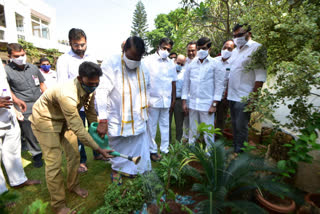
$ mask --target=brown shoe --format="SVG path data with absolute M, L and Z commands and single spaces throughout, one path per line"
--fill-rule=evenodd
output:
M 25 186 L 36 185 L 41 183 L 41 181 L 39 180 L 29 180 L 28 178 L 28 180 L 21 184 L 16 186 L 14 186 L 12 187 L 16 189 L 21 188 Z

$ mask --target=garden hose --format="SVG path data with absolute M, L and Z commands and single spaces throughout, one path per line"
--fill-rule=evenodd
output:
M 99 147 L 103 149 L 111 150 L 113 149 L 109 146 L 108 139 L 107 133 L 104 138 L 103 140 L 98 134 L 97 131 L 98 123 L 96 122 L 92 122 L 89 128 L 89 133 L 95 141 L 99 146 Z M 127 159 L 131 161 L 135 164 L 137 164 L 140 162 L 141 156 L 134 157 L 125 155 L 120 153 L 116 151 L 112 152 L 109 154 L 117 157 L 121 157 Z

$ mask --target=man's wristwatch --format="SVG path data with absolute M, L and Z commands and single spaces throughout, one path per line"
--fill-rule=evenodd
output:
M 214 107 L 218 106 L 217 105 L 217 103 L 215 102 L 211 105 Z

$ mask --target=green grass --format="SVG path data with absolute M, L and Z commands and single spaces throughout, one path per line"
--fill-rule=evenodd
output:
M 81 187 L 86 189 L 89 191 L 89 195 L 85 200 L 73 194 L 66 191 L 66 197 L 67 205 L 71 208 L 77 208 L 77 210 L 82 210 L 82 214 L 90 214 L 104 204 L 104 193 L 111 182 L 110 176 L 111 170 L 111 165 L 102 161 L 97 161 L 93 160 L 92 150 L 86 146 L 88 172 L 80 175 L 80 183 Z M 45 202 L 50 202 L 50 196 L 46 186 L 45 173 L 45 167 L 38 168 L 34 168 L 31 163 L 31 155 L 27 152 L 23 152 L 22 155 L 23 166 L 26 174 L 29 179 L 34 179 L 41 180 L 42 184 L 34 186 L 28 186 L 17 190 L 13 189 L 8 186 L 9 191 L 17 192 L 19 196 L 16 206 L 10 209 L 8 212 L 14 214 L 23 213 L 26 207 L 36 200 L 39 199 Z M 65 177 L 65 188 L 66 186 L 66 161 L 63 155 L 63 163 L 62 170 Z M 173 119 L 172 128 L 172 142 L 175 142 L 175 125 Z M 156 142 L 160 145 L 160 134 L 158 129 L 156 138 Z M 46 213 L 49 214 L 54 214 L 49 203 Z M 158 164 L 152 163 L 154 168 Z

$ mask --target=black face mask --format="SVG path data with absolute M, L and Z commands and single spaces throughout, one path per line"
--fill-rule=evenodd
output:
M 84 54 L 86 50 L 87 49 L 83 50 L 76 50 L 72 48 L 72 51 L 79 56 L 81 55 L 85 55 Z

